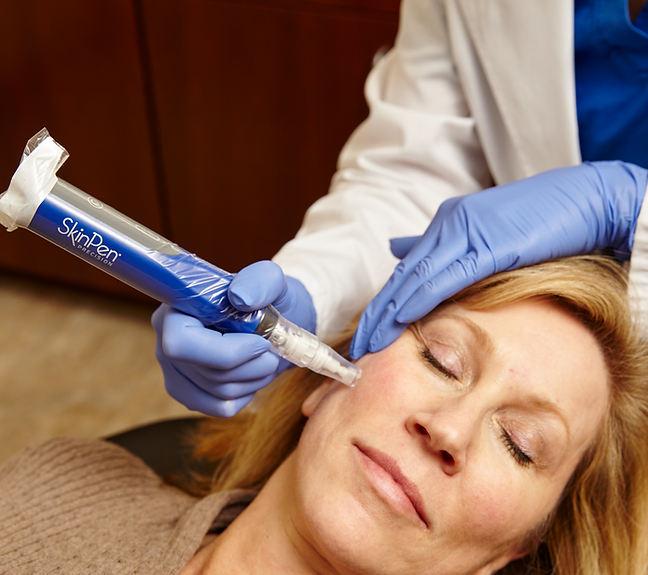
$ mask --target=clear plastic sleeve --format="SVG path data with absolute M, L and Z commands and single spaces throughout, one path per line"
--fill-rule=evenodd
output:
M 46 130 L 42 130 L 28 142 L 23 159 L 6 192 L 0 196 L 0 222 L 10 231 L 18 227 L 24 227 L 151 297 L 199 319 L 208 327 L 224 332 L 256 333 L 270 340 L 274 352 L 294 363 L 351 385 L 359 378 L 359 369 L 321 342 L 312 334 L 287 321 L 272 306 L 250 313 L 240 311 L 231 305 L 227 296 L 228 287 L 234 276 L 194 255 L 65 181 L 56 177 L 56 171 L 67 157 L 67 152 L 49 136 Z

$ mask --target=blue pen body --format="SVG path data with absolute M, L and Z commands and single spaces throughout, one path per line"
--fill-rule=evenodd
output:
M 60 179 L 39 206 L 28 227 L 33 232 L 153 298 L 199 319 L 207 326 L 223 332 L 236 332 L 253 333 L 263 317 L 264 310 L 248 313 L 239 311 L 229 303 L 226 292 L 233 275 L 197 257 L 64 181 Z
M 31 231 L 145 294 L 198 319 L 206 326 L 222 332 L 254 333 L 270 341 L 272 352 L 295 364 L 353 387 L 361 375 L 361 370 L 321 341 L 312 333 L 290 322 L 271 305 L 250 313 L 239 311 L 230 304 L 227 294 L 233 275 L 199 258 L 56 176 L 57 171 L 68 156 L 67 152 L 43 129 L 28 141 L 21 162 L 6 192 L 0 195 L 0 224 L 12 231 L 20 227 Z

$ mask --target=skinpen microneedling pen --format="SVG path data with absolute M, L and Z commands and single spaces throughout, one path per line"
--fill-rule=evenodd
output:
M 12 178 L 9 189 L 0 196 L 0 222 L 10 231 L 20 227 L 28 229 L 152 298 L 197 318 L 207 327 L 223 332 L 240 332 L 257 334 L 269 340 L 273 352 L 294 364 L 352 386 L 360 379 L 361 370 L 318 339 L 315 335 L 283 318 L 272 305 L 254 312 L 241 312 L 232 306 L 227 297 L 227 289 L 234 276 L 199 258 L 56 176 L 56 172 L 68 156 L 67 151 L 50 137 L 44 128 L 28 142 L 20 165 Z

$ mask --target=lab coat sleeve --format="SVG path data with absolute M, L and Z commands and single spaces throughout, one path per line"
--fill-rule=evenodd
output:
M 298 278 L 312 295 L 318 319 L 317 335 L 326 338 L 340 331 L 371 299 L 389 278 L 397 261 L 390 253 L 389 238 L 422 234 L 444 200 L 455 195 L 475 192 L 491 185 L 488 168 L 455 70 L 442 1 L 404 0 L 401 7 L 400 27 L 394 48 L 374 67 L 365 84 L 365 94 L 370 110 L 369 118 L 354 132 L 341 152 L 329 193 L 311 206 L 296 237 L 282 248 L 274 259 L 288 275 Z
M 629 282 L 629 287 L 630 295 L 635 305 L 636 310 L 640 315 L 644 334 L 648 336 L 648 205 L 648 191 L 647 189 L 637 223 L 634 240 L 632 254 L 630 263 Z

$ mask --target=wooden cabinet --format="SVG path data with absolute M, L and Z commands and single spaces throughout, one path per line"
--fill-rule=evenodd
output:
M 297 231 L 306 208 L 327 190 L 338 152 L 353 129 L 367 114 L 361 88 L 376 51 L 393 43 L 398 20 L 398 0 L 68 0 L 53 3 L 42 0 L 5 0 L 0 6 L 0 69 L 4 88 L 0 94 L 0 142 L 0 187 L 6 187 L 27 139 L 44 125 L 72 155 L 58 175 L 208 260 L 232 272 L 258 259 L 270 258 Z M 0 268 L 134 297 L 134 291 L 22 229 L 10 234 L 0 234 Z
M 154 228 L 161 227 L 160 209 L 155 182 L 136 30 L 130 0 L 91 1 L 5 0 L 0 3 L 0 76 L 3 80 L 0 95 L 0 187 L 4 190 L 17 166 L 26 141 L 45 125 L 54 137 L 69 150 L 71 157 L 58 173 L 61 177 L 129 214 Z M 0 265 L 2 269 L 30 274 L 42 278 L 128 295 L 135 291 L 23 229 L 8 234 L 0 226 Z

